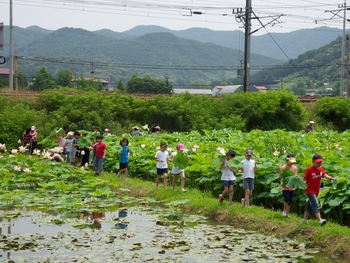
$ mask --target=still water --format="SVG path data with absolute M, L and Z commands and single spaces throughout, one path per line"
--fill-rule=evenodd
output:
M 186 262 L 190 263 L 203 262 L 254 262 L 329 263 L 345 263 L 337 260 L 320 256 L 317 249 L 309 248 L 305 244 L 286 239 L 281 239 L 233 228 L 232 226 L 211 224 L 206 218 L 193 215 L 186 216 L 170 214 L 164 208 L 134 207 L 111 212 L 76 211 L 59 214 L 46 213 L 35 211 L 16 211 L 9 214 L 3 213 L 0 222 L 0 262 L 60 263 L 65 262 Z

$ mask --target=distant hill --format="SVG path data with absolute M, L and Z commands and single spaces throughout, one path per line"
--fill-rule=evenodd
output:
M 302 29 L 287 33 L 275 33 L 259 35 L 258 36 L 252 35 L 251 44 L 251 52 L 276 59 L 287 60 L 287 57 L 283 54 L 286 53 L 289 58 L 295 58 L 299 55 L 307 51 L 319 48 L 329 43 L 342 34 L 342 30 L 336 28 L 324 27 L 326 26 L 313 29 Z M 192 28 L 178 31 L 174 30 L 170 30 L 159 26 L 144 26 L 138 26 L 122 33 L 131 36 L 141 36 L 149 33 L 164 32 L 171 33 L 181 38 L 196 40 L 202 42 L 207 42 L 230 48 L 237 49 L 244 46 L 244 33 L 241 31 L 216 31 L 205 28 Z M 114 32 L 114 34 L 110 33 L 107 37 L 119 38 L 120 36 L 118 32 Z M 277 44 L 282 48 L 283 52 L 278 48 Z
M 210 43 L 205 43 L 177 37 L 169 33 L 152 33 L 133 38 L 121 39 L 106 37 L 99 34 L 81 29 L 69 28 L 62 28 L 43 37 L 18 48 L 18 55 L 26 54 L 25 59 L 21 59 L 19 63 L 19 69 L 26 72 L 30 75 L 39 70 L 41 66 L 45 65 L 51 74 L 55 74 L 58 70 L 71 69 L 73 73 L 87 77 L 91 69 L 91 62 L 94 61 L 95 69 L 95 76 L 109 80 L 115 85 L 121 78 L 125 83 L 133 74 L 142 75 L 148 74 L 153 77 L 164 78 L 168 76 L 175 86 L 188 87 L 197 83 L 208 84 L 212 81 L 220 81 L 230 78 L 234 78 L 241 59 L 241 55 L 238 50 L 220 46 Z M 251 54 L 251 66 L 270 66 L 282 63 L 282 61 L 269 58 L 259 55 Z
M 283 78 L 284 86 L 290 88 L 295 91 L 296 94 L 303 96 L 308 88 L 314 88 L 321 92 L 327 88 L 331 88 L 337 91 L 336 93 L 339 94 L 337 90 L 339 90 L 341 70 L 341 52 L 342 40 L 340 37 L 330 43 L 318 49 L 308 51 L 300 55 L 296 58 L 278 67 L 273 67 L 269 69 L 264 69 L 260 71 L 252 76 L 252 82 L 258 82 L 266 85 L 278 82 L 280 82 Z
M 19 69 L 26 72 L 30 76 L 44 64 L 53 75 L 59 70 L 69 69 L 78 75 L 89 76 L 92 60 L 95 64 L 95 76 L 109 80 L 115 85 L 120 78 L 125 82 L 134 74 L 143 76 L 147 74 L 153 77 L 162 78 L 169 77 L 172 82 L 179 87 L 188 87 L 194 84 L 220 83 L 227 80 L 236 78 L 236 69 L 241 67 L 241 62 L 243 58 L 243 50 L 238 50 L 243 44 L 244 37 L 242 31 L 215 31 L 203 28 L 193 28 L 185 30 L 176 31 L 157 26 L 139 26 L 124 32 L 120 33 L 105 29 L 92 32 L 83 29 L 65 28 L 54 31 L 34 26 L 25 29 L 14 26 L 14 39 L 16 54 L 22 58 L 19 64 Z M 251 57 L 251 66 L 255 81 L 263 83 L 267 80 L 276 82 L 277 79 L 290 74 L 279 73 L 264 70 L 260 74 L 256 74 L 259 69 L 282 63 L 286 58 L 277 45 L 277 43 L 289 57 L 295 59 L 301 54 L 321 47 L 328 44 L 342 34 L 340 30 L 327 27 L 299 30 L 289 33 L 252 36 Z M 8 54 L 8 26 L 5 26 L 5 51 L 0 51 L 0 55 Z M 275 39 L 276 43 L 272 40 L 271 36 Z
M 289 58 L 295 58 L 299 55 L 307 51 L 319 48 L 329 43 L 342 34 L 342 30 L 336 28 L 324 27 L 326 26 L 313 29 L 302 29 L 287 33 L 275 33 L 259 35 L 258 36 L 252 35 L 251 44 L 251 52 L 257 54 L 281 60 L 287 60 L 285 52 Z M 242 31 L 216 31 L 204 28 L 192 28 L 178 31 L 169 29 L 159 26 L 137 26 L 129 30 L 120 33 L 111 30 L 105 29 L 94 31 L 94 33 L 113 39 L 129 39 L 151 33 L 170 33 L 178 37 L 188 39 L 195 40 L 206 43 L 211 43 L 229 48 L 238 49 L 243 47 L 244 35 Z M 32 26 L 25 29 L 14 26 L 14 41 L 18 47 L 20 47 L 45 36 L 52 32 L 52 31 L 41 28 L 37 26 Z M 8 46 L 8 39 L 5 38 L 5 53 Z M 9 35 L 8 34 L 8 26 L 5 26 L 5 36 Z M 278 46 L 284 51 L 282 52 Z

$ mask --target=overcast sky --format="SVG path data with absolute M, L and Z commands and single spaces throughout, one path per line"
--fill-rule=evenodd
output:
M 215 30 L 242 30 L 243 25 L 232 12 L 238 8 L 244 8 L 247 0 L 158 0 L 126 0 L 122 1 L 114 0 L 13 0 L 13 25 L 25 28 L 29 26 L 36 25 L 47 29 L 54 30 L 64 27 L 82 28 L 91 31 L 102 29 L 108 29 L 119 32 L 125 31 L 139 25 L 157 25 L 176 30 L 180 30 L 195 27 L 209 28 Z M 263 24 L 271 23 L 265 28 L 270 32 L 286 32 L 323 26 L 343 28 L 343 11 L 338 12 L 344 4 L 344 0 L 264 0 L 252 0 L 253 11 Z M 0 0 L 0 21 L 9 24 L 10 0 Z M 252 30 L 260 28 L 258 20 L 253 20 Z M 255 34 L 266 34 L 267 30 L 261 29 Z M 277 19 L 272 23 L 272 19 Z M 194 14 L 198 12 L 202 14 Z

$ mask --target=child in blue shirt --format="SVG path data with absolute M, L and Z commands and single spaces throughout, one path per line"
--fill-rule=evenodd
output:
M 119 169 L 120 169 L 117 175 L 117 176 L 119 179 L 121 175 L 124 171 L 126 179 L 128 176 L 128 171 L 129 153 L 129 146 L 128 148 L 129 142 L 127 138 L 123 138 L 120 142 L 121 147 L 121 151 L 116 154 L 120 154 L 119 163 Z

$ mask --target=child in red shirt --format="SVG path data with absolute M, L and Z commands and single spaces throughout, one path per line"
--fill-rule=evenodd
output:
M 93 148 L 94 148 L 94 164 L 93 162 L 94 170 L 96 171 L 95 175 L 100 175 L 101 172 L 103 168 L 103 159 L 105 158 L 106 152 L 107 147 L 105 143 L 102 142 L 103 136 L 100 135 L 96 137 L 96 143 Z
M 328 180 L 335 180 L 337 179 L 328 175 L 321 166 L 323 160 L 321 155 L 315 154 L 312 159 L 313 165 L 307 168 L 304 175 L 304 179 L 308 187 L 307 187 L 305 191 L 308 197 L 308 201 L 305 208 L 304 217 L 303 222 L 307 222 L 308 217 L 311 212 L 313 212 L 318 220 L 321 226 L 326 224 L 326 220 L 321 218 L 319 206 L 317 199 L 320 190 L 321 178 L 325 178 Z

